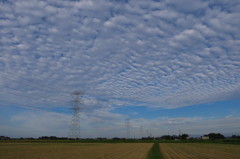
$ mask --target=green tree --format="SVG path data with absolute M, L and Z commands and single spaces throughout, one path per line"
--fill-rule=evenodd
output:
M 190 136 L 187 134 L 183 134 L 178 137 L 182 140 L 188 140 L 186 139 Z
M 208 135 L 210 139 L 225 139 L 225 136 L 220 133 L 209 133 Z

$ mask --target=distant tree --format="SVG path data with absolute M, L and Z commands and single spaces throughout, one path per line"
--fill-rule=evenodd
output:
M 59 139 L 55 136 L 41 136 L 43 137 L 39 137 L 39 139 L 46 140 L 55 140 Z
M 99 137 L 95 139 L 99 140 L 107 140 L 107 138 Z
M 142 140 L 154 140 L 154 137 L 149 137 L 151 136 L 147 137 L 142 137 Z
M 172 136 L 168 135 L 163 135 L 161 138 L 161 139 L 166 140 L 171 140 L 172 138 Z
M 232 138 L 235 138 L 240 139 L 240 135 L 232 135 L 231 139 Z
M 170 136 L 172 135 L 164 135 L 160 137 L 160 139 L 165 140 L 173 140 L 178 139 L 178 136 L 174 135 Z
M 225 139 L 225 136 L 219 133 L 209 133 L 208 135 L 210 139 Z
M 10 140 L 12 138 L 5 136 L 0 136 L 0 140 Z
M 187 134 L 181 134 L 183 135 L 179 135 L 179 139 L 184 140 L 188 140 L 186 139 L 190 136 Z

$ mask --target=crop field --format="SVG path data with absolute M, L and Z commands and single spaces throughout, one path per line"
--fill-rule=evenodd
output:
M 213 159 L 240 159 L 240 145 L 222 144 L 216 144 L 198 143 L 161 143 L 160 146 L 161 151 L 165 159 Z
M 153 144 L 151 143 L 95 143 L 97 144 L 91 143 L 0 143 L 0 159 L 146 159 L 149 151 Z

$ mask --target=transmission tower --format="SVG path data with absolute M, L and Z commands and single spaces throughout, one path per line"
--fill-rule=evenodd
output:
M 128 140 L 130 137 L 130 119 L 126 119 L 126 125 L 127 133 L 126 131 L 127 135 Z
M 143 126 L 141 124 L 140 129 L 140 138 L 144 137 L 143 136 Z
M 83 93 L 79 91 L 76 91 L 71 94 L 73 99 L 71 102 L 72 104 L 71 111 L 72 109 L 72 117 L 70 125 L 70 131 L 69 136 L 70 138 L 74 138 L 75 139 L 80 138 L 80 111 L 82 108 L 80 106 L 81 102 L 80 95 L 84 94 Z

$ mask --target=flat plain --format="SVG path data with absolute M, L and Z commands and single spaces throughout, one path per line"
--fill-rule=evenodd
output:
M 94 143 L 0 143 L 0 159 L 78 159 L 124 159 L 146 159 L 149 151 L 153 144 L 151 143 Z
M 164 159 L 240 159 L 240 145 L 222 144 L 216 144 L 210 143 L 212 144 L 206 143 L 161 143 L 160 146 L 161 151 L 164 157 Z

